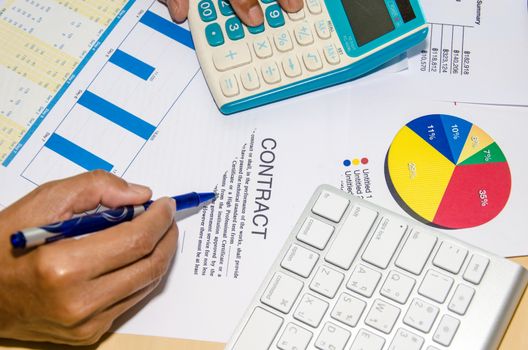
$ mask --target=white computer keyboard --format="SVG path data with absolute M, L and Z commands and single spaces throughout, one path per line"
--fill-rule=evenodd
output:
M 423 350 L 461 349 L 465 350 L 492 349 L 497 347 L 528 281 L 527 271 L 518 265 L 368 202 L 347 194 L 331 186 L 323 185 L 317 189 L 294 228 L 226 348 L 230 350 L 259 350 L 270 349 L 293 350 L 311 349 L 330 350 Z

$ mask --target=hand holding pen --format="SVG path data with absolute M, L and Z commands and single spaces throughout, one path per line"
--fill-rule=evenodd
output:
M 178 231 L 174 218 L 175 210 L 175 200 L 164 198 L 154 201 L 144 213 L 131 220 L 79 239 L 65 239 L 17 254 L 9 243 L 10 235 L 23 228 L 40 226 L 70 218 L 74 215 L 93 209 L 100 204 L 112 208 L 128 205 L 141 205 L 150 200 L 151 192 L 148 188 L 128 183 L 106 172 L 96 171 L 63 180 L 51 182 L 40 187 L 9 207 L 0 212 L 0 247 L 0 338 L 10 338 L 82 345 L 94 343 L 109 329 L 115 319 L 148 295 L 158 284 L 168 269 L 176 250 Z

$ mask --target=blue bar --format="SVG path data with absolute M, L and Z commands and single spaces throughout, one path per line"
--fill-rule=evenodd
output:
M 113 165 L 100 158 L 88 151 L 78 146 L 59 135 L 55 133 L 53 133 L 45 144 L 46 147 L 83 168 L 89 171 L 100 169 L 111 171 L 113 167 Z
M 109 61 L 114 64 L 134 75 L 144 80 L 148 80 L 152 73 L 154 72 L 155 68 L 144 62 L 118 49 L 114 53 L 110 58 Z
M 166 19 L 148 10 L 141 18 L 139 22 L 165 35 L 170 38 L 179 42 L 194 50 L 194 44 L 191 35 L 189 31 Z
M 114 123 L 129 131 L 146 140 L 150 138 L 154 132 L 156 127 L 150 124 L 104 99 L 88 91 L 85 91 L 78 101 L 79 104 Z
M 43 111 L 38 117 L 8 156 L 5 159 L 2 164 L 5 168 L 9 165 L 27 141 L 31 138 L 33 134 L 59 100 L 91 58 L 115 27 L 121 19 L 127 12 L 135 2 L 137 0 L 129 0 L 120 12 L 110 24 L 90 50 L 75 69 L 69 78 L 52 99 Z

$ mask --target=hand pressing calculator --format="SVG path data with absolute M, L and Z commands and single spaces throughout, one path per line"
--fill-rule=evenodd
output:
M 305 0 L 304 8 L 296 13 L 285 13 L 275 0 L 260 0 L 265 16 L 265 23 L 257 27 L 246 27 L 235 14 L 228 0 L 199 0 L 189 7 L 189 22 L 194 43 L 203 72 L 216 103 L 222 113 L 229 114 L 305 93 L 350 80 L 365 74 L 422 41 L 429 30 L 417 0 Z

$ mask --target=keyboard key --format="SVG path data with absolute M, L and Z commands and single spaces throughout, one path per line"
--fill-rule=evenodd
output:
M 313 72 L 322 69 L 323 65 L 323 63 L 319 54 L 317 50 L 308 50 L 303 53 L 303 61 L 306 68 L 308 70 Z
M 280 82 L 281 81 L 281 77 L 279 69 L 277 65 L 274 61 L 270 61 L 263 63 L 261 67 L 261 73 L 263 77 L 265 82 L 269 84 L 275 84 Z
M 245 36 L 242 24 L 240 20 L 236 17 L 232 17 L 227 20 L 225 24 L 226 32 L 228 36 L 231 40 L 239 40 L 243 38 Z
M 254 68 L 248 68 L 243 70 L 240 74 L 240 78 L 243 86 L 246 90 L 251 91 L 259 88 L 260 86 L 259 76 Z
M 406 223 L 402 220 L 396 217 L 386 217 L 381 220 L 368 245 L 362 256 L 363 260 L 383 269 L 387 268 L 388 265 L 406 231 L 407 227 Z
M 198 9 L 200 17 L 204 22 L 209 22 L 217 19 L 217 16 L 215 8 L 213 4 L 212 0 L 201 0 L 198 4 Z
M 343 215 L 349 204 L 349 201 L 345 198 L 327 191 L 322 191 L 317 200 L 312 208 L 312 212 L 329 220 L 338 223 L 341 219 Z
M 460 315 L 464 315 L 467 310 L 475 292 L 476 291 L 472 288 L 463 284 L 459 284 L 456 289 L 454 293 L 448 306 L 449 310 L 450 310 Z
M 381 277 L 382 274 L 363 265 L 359 264 L 355 268 L 347 284 L 347 288 L 357 293 L 369 298 L 371 297 Z
M 366 306 L 365 302 L 346 293 L 342 293 L 339 298 L 331 313 L 331 317 L 349 326 L 354 327 L 356 326 Z
M 286 30 L 278 30 L 274 35 L 274 40 L 273 38 L 276 47 L 278 51 L 282 52 L 286 52 L 292 50 L 293 48 L 293 43 L 291 39 L 291 37 L 288 31 Z
M 313 14 L 319 14 L 322 12 L 322 8 L 320 2 L 320 0 L 306 0 L 306 2 L 309 12 Z
M 439 349 L 433 346 L 428 346 L 426 350 L 439 350 Z
M 365 320 L 366 324 L 384 333 L 389 334 L 394 326 L 397 320 L 400 313 L 400 309 L 379 299 L 376 299 L 373 304 Z
M 222 15 L 225 16 L 230 16 L 234 14 L 234 13 L 233 9 L 228 0 L 218 0 L 218 6 Z
M 281 266 L 285 269 L 290 271 L 298 275 L 306 278 L 309 276 L 319 257 L 319 255 L 307 249 L 295 244 L 293 244 L 290 248 L 281 262 Z
M 395 262 L 395 265 L 418 276 L 422 271 L 436 243 L 437 238 L 428 232 L 424 231 L 413 230 L 410 234 Z
M 412 327 L 425 333 L 429 332 L 438 314 L 439 310 L 437 307 L 420 299 L 414 298 L 403 320 L 404 323 Z
M 439 303 L 443 303 L 445 300 L 450 290 L 453 283 L 453 279 L 452 278 L 437 272 L 433 270 L 428 270 L 426 275 L 419 288 L 418 293 L 431 299 Z
M 474 254 L 471 259 L 464 273 L 463 278 L 468 281 L 472 283 L 477 285 L 480 283 L 489 263 L 489 259 L 480 255 Z
M 256 56 L 260 58 L 265 58 L 270 57 L 273 53 L 270 43 L 266 37 L 261 37 L 253 42 L 253 46 Z
M 205 32 L 206 38 L 210 46 L 216 47 L 221 45 L 225 43 L 224 38 L 220 25 L 217 23 L 211 23 L 205 28 Z
M 344 278 L 343 274 L 328 267 L 323 265 L 319 267 L 310 285 L 310 289 L 319 293 L 329 298 L 333 298 L 334 297 Z
M 245 350 L 249 349 L 256 350 L 267 350 L 270 346 L 279 330 L 283 322 L 283 319 L 259 307 L 256 307 L 246 324 L 235 344 L 232 350 Z
M 316 348 L 322 350 L 343 350 L 350 336 L 350 332 L 330 322 L 327 322 L 321 332 L 315 343 Z
M 437 328 L 435 334 L 434 332 L 433 340 L 438 343 L 445 346 L 449 346 L 450 345 L 459 326 L 460 322 L 459 320 L 455 318 L 448 315 L 444 315 L 441 320 Z
M 268 285 L 261 298 L 261 302 L 275 309 L 284 313 L 289 313 L 303 286 L 302 282 L 281 272 L 276 272 Z
M 400 327 L 397 331 L 393 340 L 389 347 L 390 350 L 420 350 L 424 342 L 423 338 L 413 333 L 401 328 Z
M 304 9 L 301 9 L 300 11 L 293 13 L 288 13 L 288 17 L 293 21 L 297 21 L 301 20 L 305 18 L 305 14 Z
M 285 21 L 283 13 L 281 8 L 278 4 L 274 4 L 269 6 L 265 9 L 265 14 L 266 20 L 270 27 L 275 28 L 285 25 Z
M 380 294 L 388 298 L 401 304 L 405 304 L 415 284 L 415 280 L 396 271 L 391 271 L 381 289 Z
M 385 339 L 373 333 L 367 331 L 362 328 L 358 333 L 354 341 L 350 350 L 382 350 L 383 346 L 385 343 Z
M 310 294 L 304 294 L 303 298 L 298 305 L 293 315 L 294 318 L 310 326 L 314 327 L 318 327 L 320 323 L 328 308 L 328 303 Z
M 252 34 L 258 34 L 264 32 L 265 28 L 264 24 L 262 24 L 258 26 L 249 26 L 247 27 L 249 32 Z
M 283 333 L 277 344 L 278 348 L 282 350 L 306 350 L 313 335 L 313 333 L 293 323 L 289 323 L 285 328 Z
M 316 32 L 319 38 L 323 39 L 328 39 L 331 37 L 331 33 L 329 25 L 329 21 L 326 19 L 320 19 L 322 20 L 317 20 L 314 24 Z
M 297 239 L 303 242 L 321 250 L 324 249 L 334 230 L 333 226 L 325 223 L 312 217 L 308 217 L 303 224 L 297 235 Z
M 299 45 L 304 46 L 312 44 L 314 41 L 313 35 L 310 28 L 309 24 L 306 22 L 304 22 L 297 25 L 294 30 L 294 34 L 297 42 Z
M 445 241 L 441 245 L 433 261 L 434 265 L 454 274 L 458 274 L 464 261 L 467 254 L 467 249 L 462 248 L 459 246 L 449 242 Z
M 340 63 L 340 59 L 339 54 L 336 48 L 333 44 L 327 44 L 323 46 L 323 52 L 326 60 L 329 64 L 336 65 Z
M 213 55 L 213 62 L 217 70 L 221 71 L 225 71 L 234 68 L 242 66 L 251 62 L 252 61 L 251 54 L 248 47 L 245 43 L 236 43 L 232 42 L 228 47 L 220 47 L 215 49 Z
M 343 269 L 348 270 L 359 251 L 364 241 L 378 214 L 377 212 L 362 206 L 356 205 L 352 209 L 334 240 L 325 258 L 326 261 Z M 340 219 L 340 216 L 335 216 L 334 219 Z M 316 210 L 322 210 L 319 205 Z M 312 210 L 316 209 L 317 204 Z
M 238 83 L 234 75 L 232 74 L 225 74 L 227 75 L 223 75 L 220 79 L 220 86 L 223 94 L 227 97 L 231 97 L 235 96 L 239 94 L 239 90 Z
M 299 76 L 303 73 L 302 72 L 300 64 L 295 54 L 287 54 L 282 60 L 282 67 L 285 74 L 287 76 L 291 78 Z

